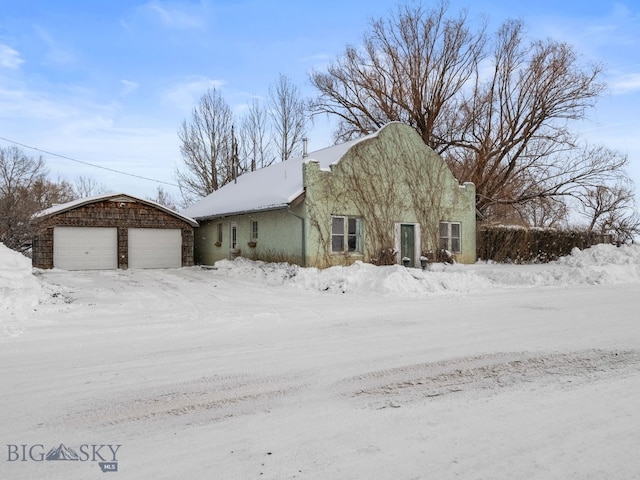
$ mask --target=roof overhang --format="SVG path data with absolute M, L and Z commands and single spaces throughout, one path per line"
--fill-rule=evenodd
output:
M 193 227 L 197 227 L 198 223 L 195 219 L 185 216 L 169 208 L 150 200 L 143 199 L 136 196 L 124 193 L 112 193 L 110 194 L 104 194 L 80 199 L 54 206 L 36 213 L 32 217 L 32 221 L 39 222 L 51 216 L 78 208 L 83 206 L 102 201 L 110 201 L 118 203 L 123 203 L 134 202 L 144 204 L 162 211 L 170 215 L 180 219 L 188 223 Z
M 254 213 L 258 213 L 285 209 L 289 208 L 289 204 L 281 204 L 277 205 L 266 206 L 263 208 L 259 208 L 248 210 L 228 211 L 213 214 L 205 216 L 200 216 L 194 218 L 198 221 L 205 221 L 213 219 Z
M 286 203 L 264 206 L 266 207 L 257 208 L 246 210 L 228 211 L 211 214 L 212 215 L 194 217 L 197 221 L 206 221 L 218 218 L 223 218 L 233 216 L 264 212 L 294 208 L 303 203 L 305 196 L 305 192 L 304 191 L 294 197 L 290 202 Z

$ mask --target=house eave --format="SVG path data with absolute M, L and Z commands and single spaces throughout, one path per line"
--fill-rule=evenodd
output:
M 287 209 L 290 205 L 286 203 L 285 204 L 273 205 L 262 208 L 258 208 L 247 210 L 242 210 L 223 212 L 216 213 L 211 215 L 194 217 L 197 221 L 206 221 L 214 219 L 247 214 Z
M 143 199 L 133 195 L 125 193 L 112 193 L 110 194 L 103 194 L 74 201 L 68 202 L 68 205 L 64 204 L 60 206 L 62 208 L 51 207 L 36 213 L 31 217 L 31 221 L 37 223 L 49 217 L 91 204 L 101 201 L 126 202 L 137 202 L 160 210 L 168 214 L 186 222 L 193 227 L 197 227 L 198 223 L 195 219 L 183 215 L 179 213 L 153 201 Z
M 214 219 L 246 214 L 267 212 L 268 211 L 282 210 L 296 207 L 304 201 L 305 197 L 305 193 L 304 191 L 294 196 L 292 200 L 286 203 L 276 204 L 249 209 L 219 212 L 210 215 L 193 217 L 198 221 L 206 221 Z

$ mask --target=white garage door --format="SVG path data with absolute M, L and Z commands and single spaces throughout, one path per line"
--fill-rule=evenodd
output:
M 54 267 L 67 270 L 116 269 L 118 265 L 117 260 L 117 228 L 89 227 L 54 227 Z
M 129 268 L 180 268 L 182 265 L 182 235 L 180 229 L 132 228 L 128 230 L 128 264 Z

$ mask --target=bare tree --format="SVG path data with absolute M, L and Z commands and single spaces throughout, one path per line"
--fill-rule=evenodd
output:
M 72 185 L 65 180 L 60 179 L 53 181 L 46 178 L 43 178 L 36 181 L 28 191 L 29 201 L 33 203 L 33 213 L 50 207 L 54 205 L 68 202 L 78 198 Z
M 36 181 L 40 180 L 46 176 L 47 172 L 42 156 L 36 159 L 27 156 L 20 148 L 13 146 L 8 147 L 0 147 L 0 194 L 4 197 L 12 196 L 19 188 L 30 188 Z
M 174 210 L 178 210 L 178 203 L 175 198 L 160 185 L 158 184 L 155 197 L 148 197 L 147 199 L 170 209 Z
M 275 158 L 272 152 L 270 137 L 269 115 L 267 111 L 256 98 L 250 103 L 248 111 L 241 120 L 240 147 L 242 152 L 241 155 L 243 159 L 242 166 L 244 171 L 251 171 L 268 166 L 274 162 Z
M 73 188 L 74 196 L 78 198 L 84 198 L 93 196 L 108 192 L 109 190 L 105 185 L 99 182 L 94 178 L 82 176 L 79 176 L 74 179 L 73 184 Z
M 190 121 L 184 121 L 178 133 L 181 144 L 180 149 L 184 163 L 184 169 L 176 169 L 175 174 L 182 196 L 188 200 L 208 195 L 233 179 L 231 132 L 233 121 L 231 109 L 225 101 L 218 90 L 211 88 L 201 98 L 197 106 L 193 109 Z
M 491 212 L 491 217 L 507 224 L 545 228 L 550 228 L 563 229 L 568 228 L 569 207 L 564 199 L 555 197 L 543 197 L 518 205 L 516 209 L 511 205 L 493 205 Z
M 299 90 L 286 75 L 280 74 L 277 81 L 269 90 L 270 113 L 272 118 L 275 148 L 281 161 L 285 161 L 295 153 L 300 152 L 306 126 L 305 103 L 302 99 Z
M 26 240 L 27 227 L 30 217 L 35 211 L 34 207 L 27 202 L 28 198 L 27 192 L 35 183 L 44 179 L 46 174 L 44 162 L 41 156 L 37 159 L 27 157 L 21 149 L 13 146 L 0 147 L 0 242 L 13 249 L 20 249 Z
M 399 7 L 393 16 L 372 21 L 368 32 L 364 35 L 362 48 L 348 46 L 344 54 L 328 67 L 326 72 L 314 71 L 309 79 L 321 94 L 310 103 L 313 114 L 326 113 L 338 116 L 339 122 L 335 137 L 336 141 L 350 139 L 376 130 L 390 121 L 401 121 L 414 127 L 427 145 L 439 152 L 442 142 L 442 117 L 455 107 L 457 96 L 476 72 L 478 65 L 485 54 L 483 48 L 486 40 L 483 27 L 472 33 L 465 12 L 455 18 L 446 18 L 446 3 L 441 3 L 435 8 L 426 12 L 422 7 Z
M 508 21 L 492 36 L 487 35 L 484 23 L 474 28 L 464 12 L 451 18 L 447 13 L 448 4 L 444 1 L 432 10 L 409 6 L 400 7 L 391 17 L 373 21 L 364 36 L 362 49 L 350 47 L 324 72 L 313 72 L 310 80 L 320 93 L 311 103 L 312 112 L 336 115 L 339 119 L 335 139 L 347 139 L 374 131 L 390 121 L 401 121 L 415 127 L 425 143 L 441 154 L 460 181 L 472 181 L 476 186 L 478 212 L 487 220 L 500 214 L 521 217 L 527 224 L 543 220 L 558 223 L 568 204 L 563 199 L 582 198 L 599 185 L 614 185 L 625 177 L 626 156 L 601 146 L 580 146 L 569 128 L 572 121 L 584 119 L 606 87 L 601 81 L 602 68 L 598 65 L 582 65 L 572 46 L 552 40 L 525 42 L 523 22 Z
M 618 241 L 630 241 L 640 234 L 640 218 L 634 208 L 635 204 L 634 192 L 631 183 L 622 183 L 612 186 L 596 186 L 583 197 L 580 205 L 579 212 L 588 219 L 588 230 L 603 234 L 610 233 L 614 235 Z
M 27 249 L 32 236 L 30 221 L 33 214 L 56 203 L 63 203 L 73 199 L 73 193 L 71 185 L 65 181 L 52 182 L 46 178 L 47 171 L 42 157 L 36 159 L 26 156 L 22 150 L 16 147 L 0 147 L 0 241 L 10 248 L 22 251 Z
M 526 43 L 523 39 L 523 24 L 512 20 L 501 27 L 493 45 L 490 74 L 486 71 L 486 78 L 476 77 L 471 90 L 465 94 L 455 119 L 449 125 L 447 142 L 449 147 L 446 157 L 456 176 L 475 183 L 478 195 L 477 208 L 482 213 L 489 213 L 493 204 L 511 205 L 515 208 L 544 197 L 579 196 L 590 186 L 612 178 L 621 173 L 626 160 L 614 152 L 597 147 L 578 147 L 575 139 L 568 127 L 568 121 L 584 118 L 586 110 L 593 105 L 605 86 L 597 81 L 601 72 L 600 66 L 583 67 L 578 64 L 577 56 L 569 45 L 552 41 Z

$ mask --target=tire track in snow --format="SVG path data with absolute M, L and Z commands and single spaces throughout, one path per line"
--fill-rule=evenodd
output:
M 66 425 L 83 426 L 106 426 L 157 420 L 166 420 L 173 417 L 185 417 L 180 422 L 188 424 L 204 424 L 219 421 L 226 418 L 265 412 L 277 406 L 280 400 L 304 387 L 304 377 L 259 377 L 248 375 L 229 375 L 204 378 L 194 382 L 188 382 L 130 392 L 125 399 L 81 407 L 82 411 L 68 415 L 63 421 Z
M 570 353 L 540 354 L 523 352 L 519 353 L 500 353 L 461 358 L 433 363 L 418 364 L 386 370 L 376 371 L 346 379 L 340 382 L 344 395 L 355 399 L 361 408 L 375 408 L 398 407 L 402 404 L 458 393 L 483 391 L 490 395 L 505 387 L 515 387 L 524 383 L 549 384 L 563 388 L 572 388 L 581 384 L 614 375 L 630 375 L 640 371 L 640 351 L 588 350 Z

